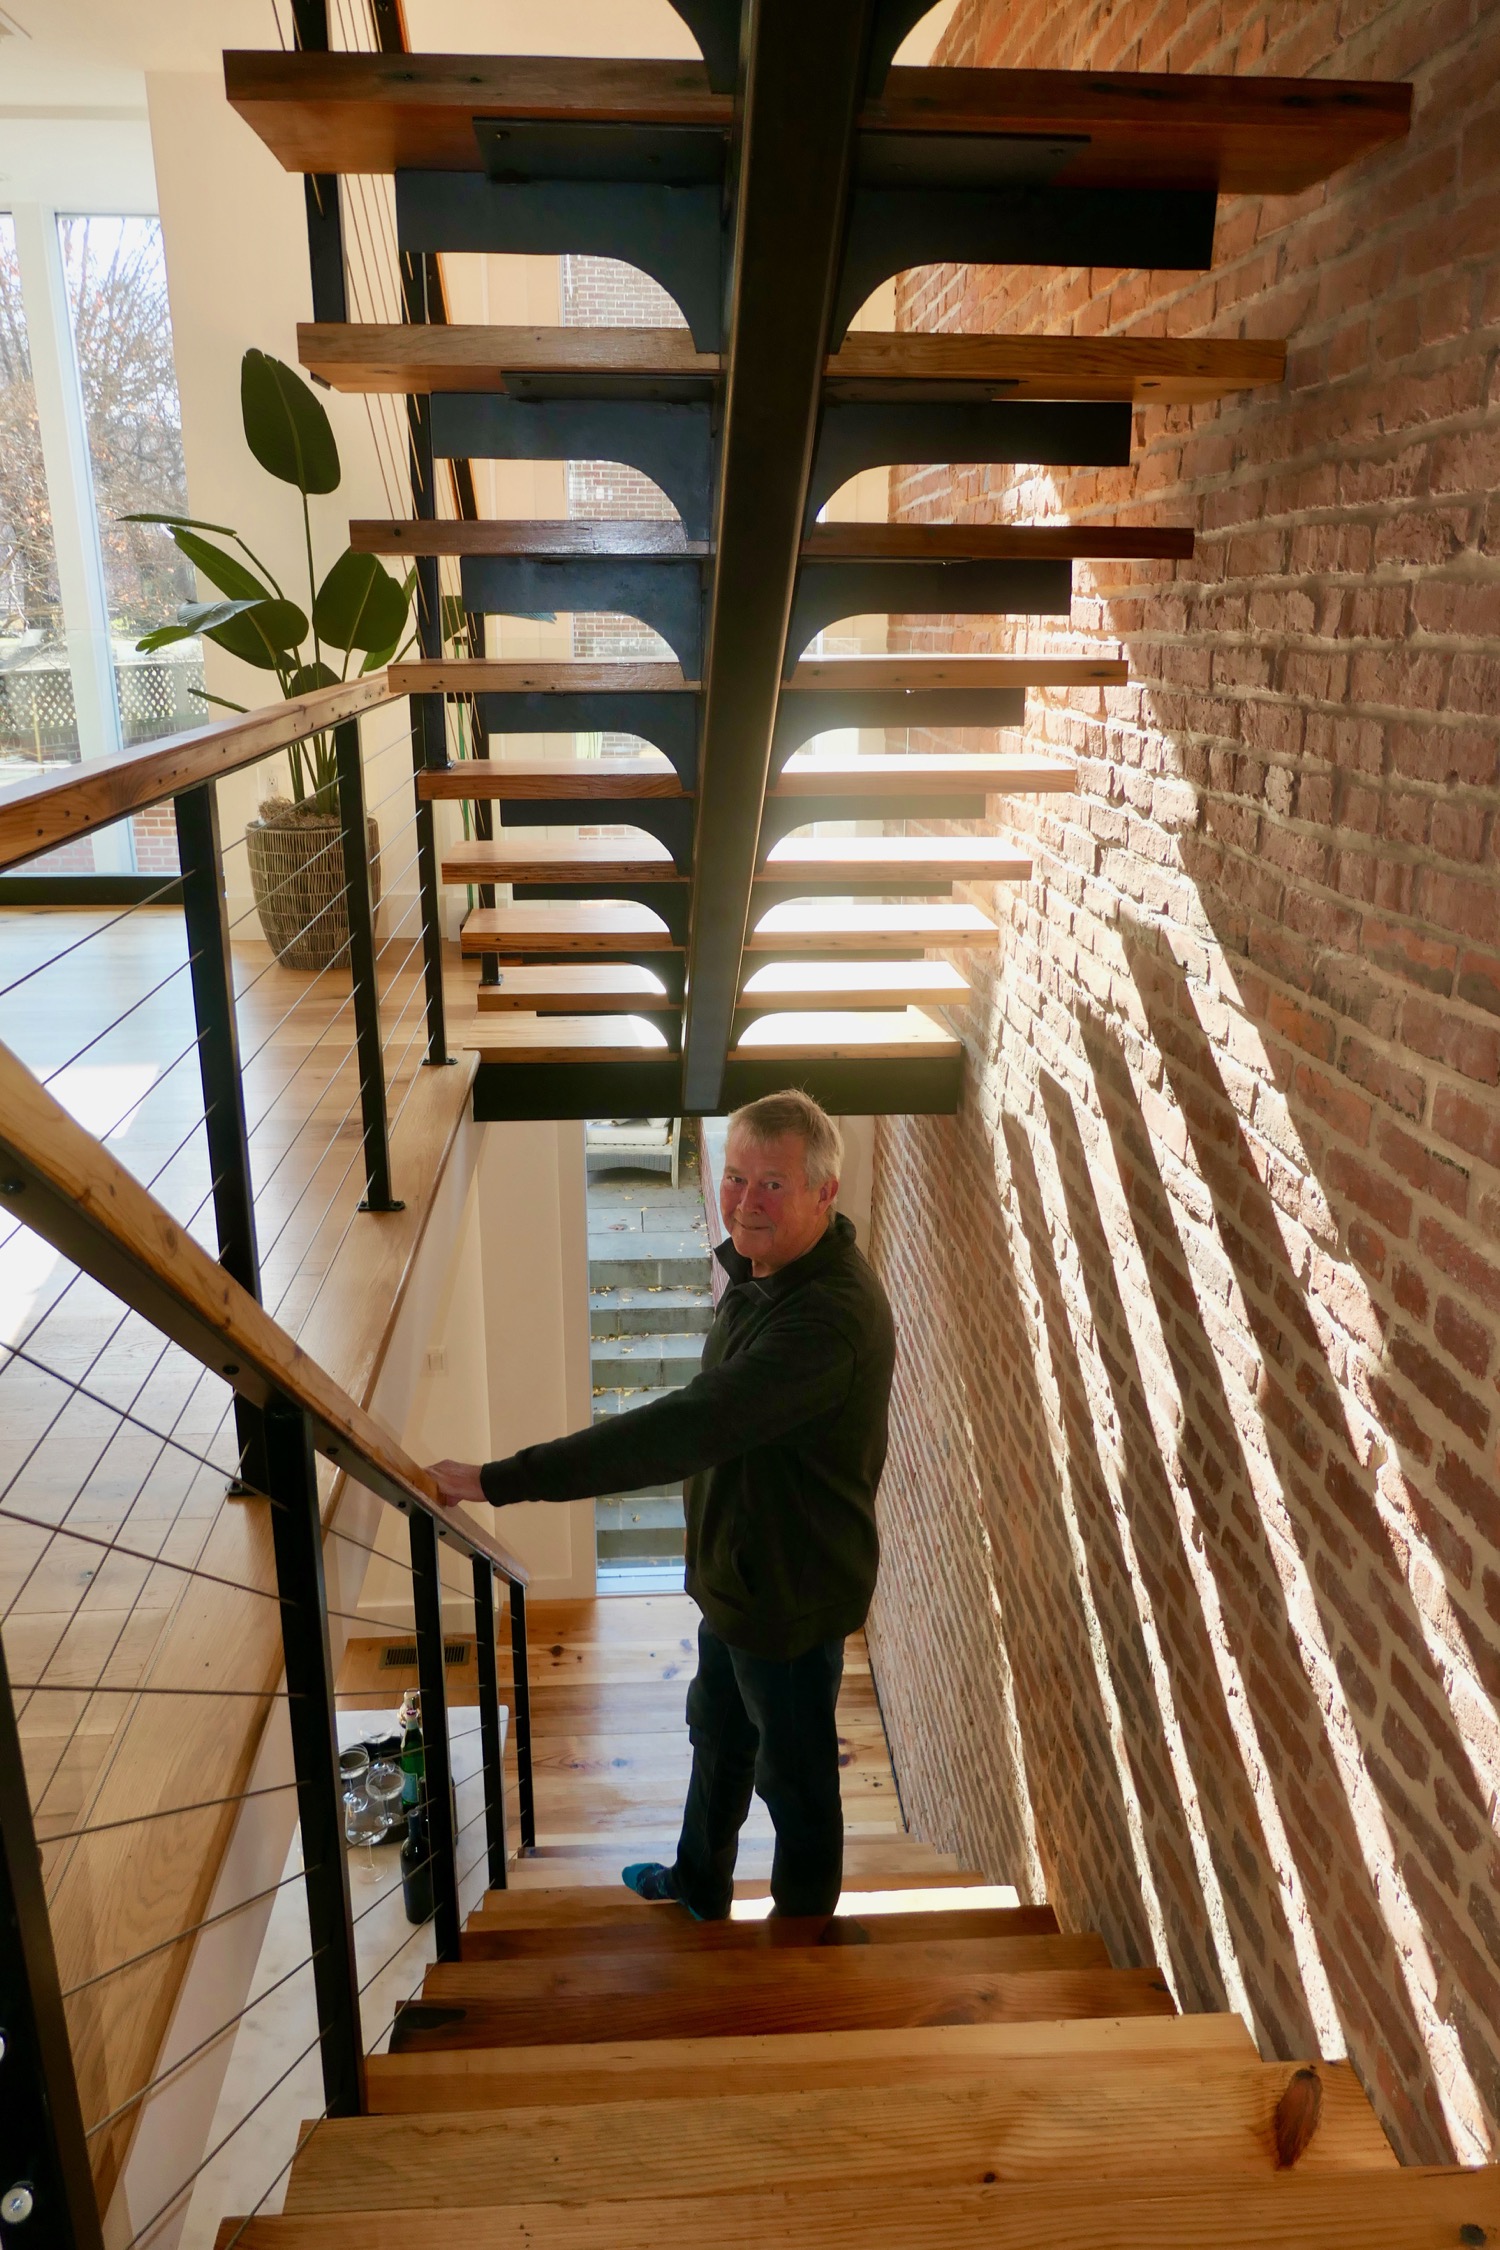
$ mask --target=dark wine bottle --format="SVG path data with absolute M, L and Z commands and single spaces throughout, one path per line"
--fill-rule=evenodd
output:
M 407 1813 L 407 1834 L 400 1851 L 401 1878 L 406 1919 L 414 1926 L 426 1921 L 433 1913 L 433 1889 L 430 1847 L 424 1814 L 420 1807 L 413 1807 Z

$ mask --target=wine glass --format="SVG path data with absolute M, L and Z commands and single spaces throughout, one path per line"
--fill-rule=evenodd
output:
M 400 1766 L 386 1759 L 371 1765 L 365 1781 L 366 1792 L 372 1809 L 380 1819 L 380 1835 L 373 1840 L 383 1840 L 397 1816 L 402 1794 L 404 1778 Z

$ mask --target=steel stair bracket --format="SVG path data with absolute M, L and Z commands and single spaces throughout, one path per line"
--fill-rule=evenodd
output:
M 402 251 L 595 255 L 618 259 L 647 273 L 674 299 L 701 351 L 722 348 L 724 252 L 722 184 L 672 185 L 628 176 L 632 163 L 622 152 L 616 163 L 627 178 L 578 176 L 580 167 L 610 165 L 611 152 L 644 135 L 647 144 L 671 137 L 678 129 L 563 125 L 529 128 L 477 120 L 475 133 L 510 133 L 536 150 L 550 145 L 565 177 L 493 178 L 475 173 L 398 171 L 395 176 L 398 244 Z M 680 141 L 699 145 L 705 137 L 696 129 L 682 128 Z M 609 138 L 588 142 L 589 131 Z
M 437 392 L 431 395 L 432 447 L 438 457 L 522 460 L 611 460 L 635 468 L 653 481 L 678 511 L 688 538 L 707 540 L 712 518 L 714 415 L 710 404 L 562 398 L 526 399 L 491 393 Z
M 598 876 L 581 871 L 574 882 L 559 881 L 555 875 L 546 883 L 517 882 L 510 885 L 515 903 L 576 902 L 585 897 L 642 905 L 651 911 L 665 926 L 674 946 L 681 948 L 687 944 L 691 881 L 687 873 L 674 874 L 665 880 L 647 883 L 601 881 Z M 590 959 L 633 959 L 627 943 L 620 951 L 591 954 Z
M 838 620 L 867 614 L 943 616 L 953 614 L 1067 616 L 1071 601 L 1071 565 L 1065 561 L 849 562 L 803 561 L 797 577 L 783 673 L 788 677 L 817 633 Z
M 619 691 L 567 693 L 485 691 L 475 697 L 482 726 L 491 738 L 512 734 L 616 733 L 634 736 L 667 757 L 686 791 L 694 789 L 698 764 L 699 700 L 697 694 Z
M 464 609 L 479 614 L 551 619 L 558 612 L 620 612 L 645 623 L 666 640 L 686 677 L 697 678 L 701 672 L 703 632 L 703 581 L 706 559 L 667 557 L 638 558 L 493 556 L 463 558 L 460 566 Z
M 963 728 L 1020 728 L 1025 720 L 1025 690 L 980 688 L 854 691 L 834 688 L 783 693 L 779 701 L 772 747 L 771 770 L 774 779 L 797 750 L 823 733 L 856 729 L 899 730 L 926 727 L 938 732 Z
M 1217 199 L 1214 191 L 1050 187 L 1039 181 L 998 187 L 956 188 L 912 182 L 909 186 L 855 186 L 833 323 L 831 349 L 842 341 L 851 320 L 874 290 L 897 273 L 928 264 L 1099 266 L 1204 271 L 1211 267 Z M 901 136 L 892 158 L 885 153 L 889 136 L 863 136 L 860 143 L 862 161 L 895 162 L 917 174 L 926 153 L 939 170 L 953 161 L 951 136 L 932 144 L 922 135 Z M 1002 165 L 1010 151 L 1021 166 L 1040 148 L 1054 170 L 1082 145 L 1076 140 L 1041 141 L 1031 136 L 975 136 L 987 164 Z
M 1126 402 L 995 401 L 987 404 L 902 401 L 883 403 L 833 399 L 823 405 L 807 502 L 805 525 L 810 528 L 825 504 L 844 483 L 864 469 L 909 463 L 1031 464 L 1068 467 L 1128 467 L 1134 409 Z
M 889 798 L 849 795 L 768 797 L 761 821 L 760 846 L 762 860 L 776 844 L 800 828 L 822 822 L 903 819 L 934 820 L 983 820 L 989 802 L 983 791 L 964 791 L 959 783 L 951 789 L 918 797 Z
M 626 826 L 647 833 L 663 845 L 686 880 L 691 867 L 695 812 L 693 799 L 631 798 L 625 799 L 516 799 L 503 802 L 503 820 L 496 833 L 525 828 L 607 824 Z M 826 814 L 806 817 L 863 817 Z

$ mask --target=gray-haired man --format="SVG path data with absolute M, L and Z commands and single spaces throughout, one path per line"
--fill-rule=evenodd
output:
M 730 1118 L 719 1204 L 729 1237 L 714 1253 L 729 1278 L 696 1379 L 671 1397 L 480 1468 L 444 1461 L 433 1467 L 446 1503 L 560 1501 L 686 1479 L 687 1588 L 702 1612 L 698 1671 L 687 1698 L 694 1761 L 675 1864 L 627 1867 L 624 1880 L 647 1899 L 676 1899 L 701 1919 L 728 1916 L 739 1832 L 756 1788 L 768 1805 L 777 1837 L 771 1891 L 779 1916 L 828 1916 L 841 1890 L 843 1837 L 835 1712 L 846 1636 L 864 1625 L 878 1572 L 875 1495 L 884 1460 L 895 1341 L 888 1301 L 835 1206 L 843 1148 L 836 1125 L 811 1098 L 793 1089 L 746 1106 Z

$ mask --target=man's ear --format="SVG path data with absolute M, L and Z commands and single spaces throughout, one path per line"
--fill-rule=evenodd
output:
M 819 1207 L 826 1210 L 830 1208 L 836 1200 L 839 1190 L 840 1182 L 837 1176 L 820 1183 L 819 1194 Z

